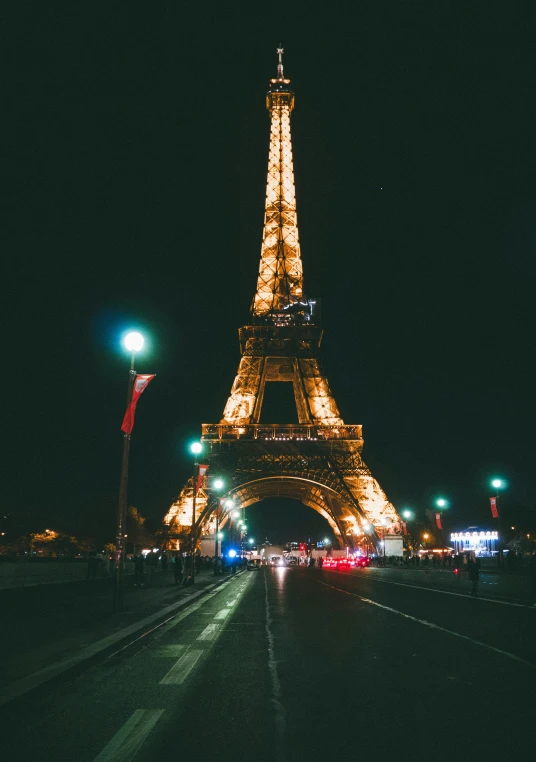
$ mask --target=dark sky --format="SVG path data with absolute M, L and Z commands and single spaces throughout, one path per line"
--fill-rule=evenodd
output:
M 4 235 L 3 408 L 2 507 L 9 512 L 35 511 L 45 523 L 70 521 L 117 492 L 128 360 L 118 347 L 121 331 L 135 325 L 150 334 L 149 348 L 138 364 L 139 371 L 158 373 L 139 404 L 132 444 L 130 501 L 143 513 L 160 519 L 178 493 L 189 469 L 186 447 L 203 422 L 219 421 L 239 360 L 237 328 L 245 323 L 255 288 L 262 230 L 269 123 L 264 101 L 268 80 L 275 73 L 277 44 L 285 46 L 285 71 L 296 89 L 293 136 L 300 233 L 307 293 L 322 299 L 325 333 L 323 361 L 345 423 L 364 424 L 365 459 L 394 503 L 424 510 L 439 491 L 450 497 L 454 519 L 465 524 L 489 517 L 487 479 L 498 472 L 510 482 L 505 501 L 534 507 L 536 160 L 536 9 L 533 4 L 422 2 L 324 4 L 319 14 L 306 3 L 285 3 L 280 13 L 261 4 L 248 12 L 245 4 L 38 3 L 14 9 L 5 29 L 9 41 L 3 71 Z

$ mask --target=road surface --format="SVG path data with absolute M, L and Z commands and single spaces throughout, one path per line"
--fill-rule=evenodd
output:
M 360 569 L 347 572 L 297 568 L 265 568 L 240 574 L 199 599 L 158 628 L 78 675 L 2 707 L 2 743 L 4 759 L 33 760 L 120 761 L 187 760 L 242 760 L 361 759 L 372 756 L 376 759 L 495 759 L 501 754 L 532 758 L 535 744 L 534 705 L 536 678 L 536 609 L 521 605 L 473 598 L 467 595 L 400 584 Z

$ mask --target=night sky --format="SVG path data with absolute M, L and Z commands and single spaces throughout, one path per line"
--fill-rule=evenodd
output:
M 175 4 L 51 3 L 12 9 L 5 30 L 9 40 L 3 72 L 4 235 L 2 420 L 3 441 L 1 507 L 12 515 L 32 511 L 43 524 L 73 530 L 117 496 L 128 363 L 118 344 L 123 330 L 135 326 L 150 336 L 137 370 L 158 374 L 139 402 L 131 452 L 130 503 L 155 520 L 162 518 L 190 471 L 187 446 L 202 424 L 219 420 L 239 362 L 237 329 L 247 322 L 260 258 L 269 131 L 264 92 L 276 69 L 275 47 L 283 43 L 285 72 L 297 93 L 292 125 L 300 236 L 307 295 L 323 299 L 325 369 L 345 423 L 363 423 L 366 461 L 394 504 L 424 511 L 439 492 L 450 498 L 452 520 L 459 528 L 489 519 L 489 478 L 498 473 L 509 481 L 503 505 L 534 507 L 536 196 L 536 9 L 532 3 L 414 2 L 336 4 L 317 13 L 307 3 L 245 11 L 246 4 Z

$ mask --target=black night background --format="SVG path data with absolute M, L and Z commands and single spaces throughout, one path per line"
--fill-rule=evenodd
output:
M 535 9 L 531 3 L 340 3 L 316 13 L 308 4 L 285 4 L 284 16 L 262 6 L 248 11 L 231 4 L 169 4 L 155 12 L 139 5 L 53 3 L 13 8 L 6 22 L 7 60 L 3 65 L 3 178 L 5 194 L 2 406 L 3 410 L 2 515 L 31 518 L 35 532 L 49 525 L 76 534 L 108 515 L 113 530 L 128 363 L 118 341 L 125 328 L 141 328 L 150 338 L 136 368 L 158 375 L 140 401 L 132 440 L 129 502 L 158 523 L 176 497 L 190 471 L 189 442 L 200 434 L 201 422 L 219 422 L 239 361 L 237 329 L 247 321 L 260 258 L 269 128 L 264 98 L 280 41 L 285 49 L 285 70 L 297 93 L 292 125 L 300 236 L 307 294 L 323 300 L 324 366 L 345 423 L 364 424 L 364 459 L 396 507 L 412 506 L 422 515 L 439 492 L 450 498 L 450 524 L 489 523 L 489 479 L 498 474 L 509 482 L 502 499 L 508 518 L 535 524 L 534 471 L 534 294 L 536 226 L 536 100 Z M 302 512 L 288 505 L 289 531 L 300 531 Z M 280 406 L 278 423 L 291 415 Z

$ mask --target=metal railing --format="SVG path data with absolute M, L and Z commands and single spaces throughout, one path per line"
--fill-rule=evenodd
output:
M 202 437 L 206 440 L 235 440 L 239 439 L 252 440 L 304 441 L 349 440 L 355 441 L 362 439 L 362 425 L 323 426 L 295 424 L 291 425 L 275 424 L 271 425 L 263 424 L 253 424 L 241 426 L 236 426 L 225 424 L 202 424 Z

